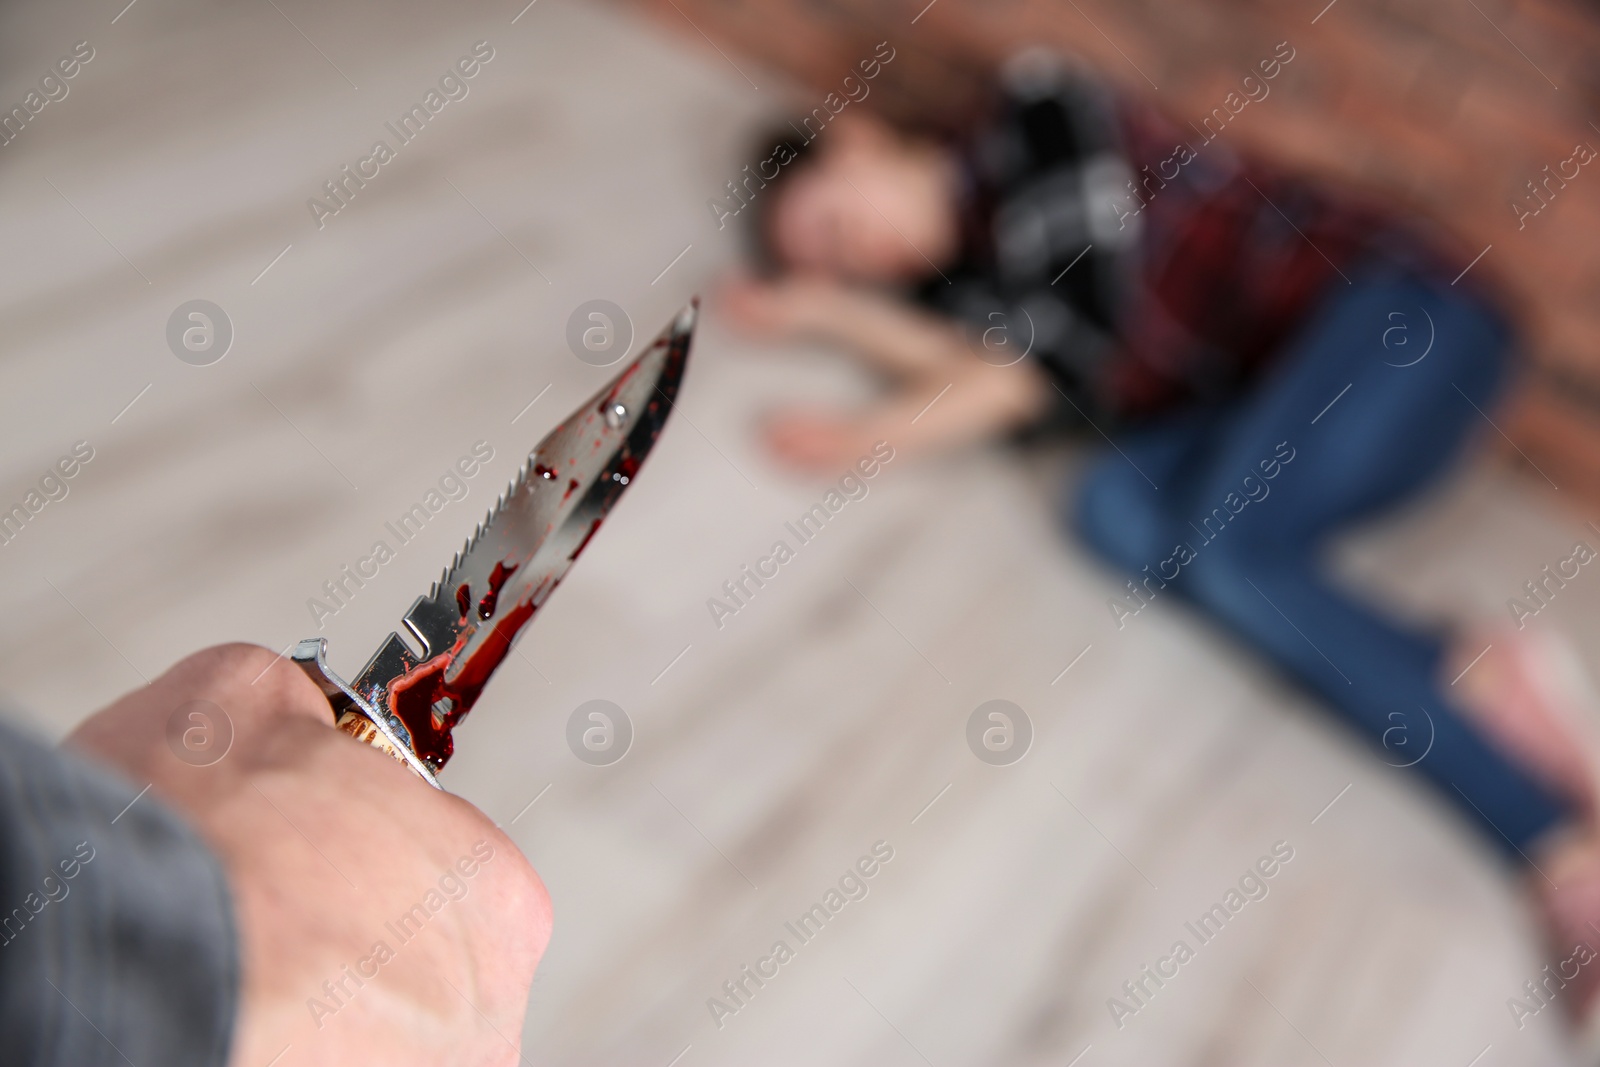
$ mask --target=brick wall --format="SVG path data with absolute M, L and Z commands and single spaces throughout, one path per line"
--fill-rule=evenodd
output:
M 890 41 L 898 55 L 876 82 L 868 103 L 901 120 L 956 128 L 970 115 L 994 62 L 1024 44 L 1047 43 L 1079 58 L 1121 89 L 1140 96 L 1181 122 L 1201 120 L 1284 40 L 1297 52 L 1264 99 L 1241 112 L 1223 134 L 1235 147 L 1326 181 L 1384 197 L 1432 228 L 1468 260 L 1488 248 L 1472 270 L 1488 276 L 1513 296 L 1529 346 L 1530 373 L 1495 420 L 1516 444 L 1507 455 L 1524 455 L 1564 489 L 1600 501 L 1600 157 L 1585 166 L 1571 162 L 1577 145 L 1600 149 L 1600 6 L 1530 0 L 1299 0 L 934 0 L 756 0 L 630 0 L 705 47 L 705 33 L 733 56 L 750 55 L 825 93 L 880 41 Z M 1528 182 L 1543 182 L 1544 200 L 1530 193 Z

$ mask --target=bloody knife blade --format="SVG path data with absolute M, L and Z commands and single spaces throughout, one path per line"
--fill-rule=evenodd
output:
M 565 575 L 632 480 L 662 431 L 681 382 L 697 314 L 696 301 L 687 306 L 641 355 L 536 446 L 489 513 L 426 596 L 418 597 L 401 621 L 419 649 L 415 652 L 398 633 L 391 633 L 352 682 L 341 680 L 326 664 L 326 638 L 314 637 L 299 642 L 291 657 L 329 697 L 338 728 L 389 753 L 431 784 L 453 752 L 452 729 L 470 709 L 531 618 Z

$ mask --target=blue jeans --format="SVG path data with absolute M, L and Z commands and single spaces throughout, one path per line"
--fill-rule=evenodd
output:
M 1133 431 L 1091 469 L 1076 495 L 1075 524 L 1084 541 L 1136 581 L 1113 615 L 1125 627 L 1144 601 L 1177 595 L 1316 694 L 1377 744 L 1391 765 L 1412 766 L 1431 779 L 1499 844 L 1520 850 L 1567 815 L 1562 802 L 1484 736 L 1453 707 L 1441 672 L 1442 642 L 1404 627 L 1333 582 L 1322 559 L 1329 538 L 1416 492 L 1444 470 L 1469 434 L 1484 427 L 1486 411 L 1507 376 L 1509 332 L 1497 314 L 1474 296 L 1397 262 L 1377 259 L 1351 275 L 1352 284 L 1333 283 L 1324 303 L 1282 354 L 1270 375 L 1225 409 L 1191 410 Z

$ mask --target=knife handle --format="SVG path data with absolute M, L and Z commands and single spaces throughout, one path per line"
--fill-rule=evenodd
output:
M 325 661 L 326 639 L 311 638 L 300 641 L 290 657 L 321 690 L 329 702 L 336 729 L 386 753 L 435 788 L 440 788 L 436 778 L 430 769 L 392 728 L 386 729 L 380 722 L 381 713 L 329 668 Z
M 410 766 L 405 754 L 361 711 L 352 708 L 336 714 L 335 728 L 360 741 L 387 753 L 398 762 Z

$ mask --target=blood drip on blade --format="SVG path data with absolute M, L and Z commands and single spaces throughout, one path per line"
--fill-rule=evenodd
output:
M 503 560 L 495 563 L 489 579 L 489 588 L 485 593 L 478 606 L 479 617 L 484 620 L 492 618 L 495 612 L 500 592 L 506 580 L 517 568 L 517 564 L 507 565 Z
M 466 660 L 460 657 L 476 629 L 464 631 L 450 649 L 412 668 L 389 684 L 388 707 L 408 729 L 416 755 L 434 769 L 441 768 L 453 753 L 452 729 L 475 703 L 490 678 L 509 652 L 518 634 L 535 613 L 535 602 L 548 584 L 542 581 L 528 596 L 494 621 L 489 635 Z M 485 592 L 477 607 L 485 623 L 495 615 L 501 589 L 519 565 L 499 562 L 494 566 Z M 455 593 L 464 618 L 471 612 L 470 586 L 463 584 Z

